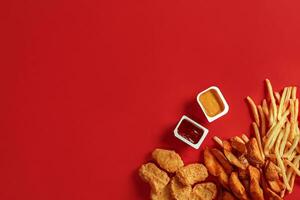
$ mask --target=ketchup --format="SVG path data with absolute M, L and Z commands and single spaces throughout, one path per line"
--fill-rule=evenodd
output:
M 178 128 L 178 131 L 179 135 L 180 135 L 189 141 L 194 144 L 197 144 L 202 136 L 204 132 L 201 128 L 198 127 L 191 122 L 185 119 L 184 118 Z

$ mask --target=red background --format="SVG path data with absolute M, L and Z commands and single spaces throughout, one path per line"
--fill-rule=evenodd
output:
M 165 147 L 178 150 L 186 163 L 197 162 L 201 157 L 200 151 L 191 148 L 173 138 L 173 129 L 182 115 L 186 114 L 209 128 L 210 132 L 203 146 L 212 144 L 211 137 L 215 135 L 226 137 L 249 132 L 250 118 L 244 99 L 249 94 L 258 102 L 263 98 L 263 80 L 268 76 L 277 90 L 288 85 L 299 85 L 300 61 L 300 3 L 296 0 L 285 1 L 269 0 L 239 1 L 169 0 L 126 0 L 54 0 L 50 1 L 28 0 L 10 0 L 0 2 L 1 29 L 0 34 L 0 92 L 0 200 L 89 200 L 148 199 L 149 191 L 147 185 L 140 181 L 136 173 L 139 166 L 148 160 L 150 152 L 157 147 Z M 197 93 L 212 85 L 219 86 L 228 102 L 230 107 L 229 113 L 224 117 L 210 124 L 204 120 L 195 100 Z M 288 199 L 295 199 L 300 193 L 300 182 L 297 178 L 295 191 Z

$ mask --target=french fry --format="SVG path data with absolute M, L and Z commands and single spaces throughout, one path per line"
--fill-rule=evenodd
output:
M 265 115 L 261 106 L 260 104 L 258 107 L 257 107 L 260 118 L 261 124 L 260 129 L 261 127 L 261 138 L 263 138 L 266 134 L 266 122 Z
M 295 100 L 296 100 L 297 87 L 293 86 L 295 87 L 292 87 L 292 99 Z
M 213 139 L 222 149 L 223 147 L 223 142 L 222 141 L 219 137 L 215 136 L 214 135 Z
M 284 153 L 285 148 L 287 143 L 287 141 L 290 131 L 290 126 L 291 126 L 289 122 L 287 122 L 285 129 L 283 138 L 280 146 L 280 151 L 279 149 L 280 153 L 280 157 L 282 157 Z
M 288 107 L 289 102 L 291 97 L 292 87 L 288 87 L 287 92 L 284 103 L 283 110 L 282 112 L 286 112 L 285 111 Z
M 282 119 L 281 118 L 282 113 L 284 105 L 286 94 L 288 89 L 286 86 L 283 91 L 279 106 L 278 113 L 278 120 Z
M 270 98 L 273 110 L 273 118 L 274 120 L 277 119 L 277 109 L 276 102 L 274 96 L 273 89 L 270 81 L 268 80 L 270 79 L 266 79 L 267 90 L 269 95 L 269 99 Z
M 255 134 L 256 140 L 257 138 L 258 145 L 261 155 L 263 159 L 264 160 L 265 160 L 265 156 L 263 150 L 261 138 L 257 124 L 254 122 L 253 121 L 252 126 Z
M 280 93 L 279 92 L 275 92 L 274 95 L 277 103 L 279 104 L 281 99 Z
M 294 171 L 294 173 L 295 171 L 297 175 L 300 176 L 300 171 L 296 165 L 290 161 L 288 160 L 284 160 L 285 163 L 291 167 Z
M 260 122 L 258 113 L 257 108 L 254 102 L 251 98 L 252 97 L 247 96 L 247 100 L 249 104 L 252 114 L 254 120 L 258 125 L 259 126 L 260 126 Z
M 269 110 L 268 106 L 267 101 L 266 99 L 263 99 L 262 103 L 262 107 L 265 115 L 268 119 L 269 114 Z
M 242 134 L 242 138 L 246 144 L 247 143 L 249 142 L 249 138 L 244 134 Z
M 282 156 L 285 158 L 286 158 L 290 157 L 293 152 L 295 151 L 297 146 L 299 142 L 300 137 L 298 133 L 294 139 L 293 143 L 289 150 Z
M 283 116 L 280 121 L 269 130 L 269 133 L 267 133 L 267 139 L 264 147 L 264 151 L 265 155 L 268 155 L 270 150 L 273 146 L 280 131 L 282 127 L 286 120 L 289 113 L 289 110 L 287 110 L 283 115 Z
M 269 120 L 268 118 L 269 122 L 269 127 L 273 127 L 273 124 L 275 123 L 274 120 L 275 122 L 274 117 L 274 113 L 273 115 L 274 112 L 272 107 L 270 106 L 272 106 L 270 103 L 269 116 Z

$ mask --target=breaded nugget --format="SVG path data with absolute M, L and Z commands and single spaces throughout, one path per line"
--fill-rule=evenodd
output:
M 243 200 L 247 200 L 249 199 L 247 195 L 246 191 L 244 187 L 240 181 L 238 177 L 238 176 L 237 172 L 232 172 L 232 173 L 229 179 L 229 185 L 231 190 L 235 196 L 239 199 Z
M 173 199 L 171 195 L 170 186 L 170 184 L 167 185 L 167 186 L 162 189 L 162 190 L 157 193 L 153 192 L 151 192 L 151 200 L 171 200 Z
M 260 184 L 260 171 L 256 168 L 250 165 L 248 168 L 249 172 L 250 180 L 250 194 L 253 199 L 258 200 L 264 200 L 264 197 L 262 187 L 261 189 L 259 182 Z
M 177 200 L 188 200 L 190 196 L 192 191 L 192 187 L 189 185 L 184 185 L 180 182 L 176 176 L 174 177 L 173 177 L 170 183 L 171 194 L 174 199 Z
M 216 198 L 217 194 L 217 188 L 215 184 L 211 182 L 206 182 L 208 183 L 202 183 L 195 185 L 192 191 L 191 198 L 188 200 L 212 200 Z
M 196 164 L 190 164 L 183 167 L 179 169 L 176 173 L 176 175 L 181 183 L 185 185 L 192 185 L 198 182 L 204 181 L 208 176 L 208 172 L 205 166 L 202 164 L 194 163 Z
M 251 138 L 249 142 L 246 145 L 248 153 L 247 155 L 250 162 L 251 163 L 254 165 L 259 164 L 257 165 L 261 165 L 265 162 L 264 161 L 262 157 L 261 153 L 258 146 L 258 142 L 257 142 L 256 138 Z
M 139 170 L 139 174 L 142 179 L 146 182 L 150 184 L 151 188 L 154 193 L 158 193 L 160 191 L 169 183 L 170 179 L 167 173 L 160 169 L 153 163 L 149 163 L 142 165 Z
M 184 164 L 179 154 L 172 150 L 156 149 L 152 152 L 152 156 L 153 158 L 157 163 L 160 167 L 168 172 L 173 173 L 177 171 L 180 168 L 184 166 Z
M 226 191 L 223 191 L 222 198 L 222 200 L 237 200 L 232 194 Z
M 276 168 L 276 165 L 271 161 L 269 161 L 265 169 L 265 176 L 267 180 L 272 181 L 279 180 L 279 177 L 278 172 Z
M 215 148 L 214 148 L 210 150 L 211 152 L 219 162 L 222 166 L 227 174 L 230 175 L 233 170 L 233 168 L 231 164 L 229 162 L 225 156 L 219 149 Z

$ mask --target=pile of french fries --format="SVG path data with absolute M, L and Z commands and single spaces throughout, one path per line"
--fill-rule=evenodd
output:
M 299 167 L 300 155 L 300 149 L 299 142 L 300 136 L 298 123 L 299 103 L 297 96 L 297 87 L 285 87 L 281 93 L 277 92 L 274 92 L 270 81 L 266 78 L 267 98 L 262 101 L 262 105 L 256 106 L 253 100 L 249 96 L 247 99 L 251 109 L 254 121 L 252 124 L 255 135 L 260 147 L 261 154 L 265 159 L 266 162 L 271 161 L 276 164 L 279 174 L 284 184 L 285 188 L 282 192 L 281 197 L 284 197 L 285 191 L 286 189 L 290 194 L 293 189 L 296 175 L 300 175 Z
M 220 148 L 206 149 L 204 153 L 204 159 L 206 166 L 211 174 L 216 177 L 225 190 L 232 195 L 232 199 L 283 199 L 286 194 L 293 191 L 296 175 L 300 176 L 299 164 L 300 160 L 300 147 L 299 143 L 300 137 L 300 133 L 298 123 L 299 101 L 297 97 L 297 87 L 285 87 L 282 92 L 274 92 L 270 81 L 266 79 L 266 83 L 267 95 L 260 105 L 255 104 L 251 97 L 246 97 L 248 102 L 253 120 L 252 127 L 254 135 L 249 138 L 244 134 L 225 140 L 215 137 L 214 139 Z M 217 170 L 219 164 L 223 170 Z

